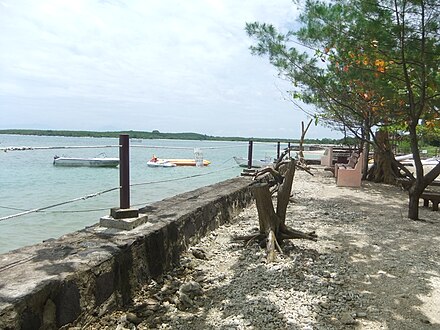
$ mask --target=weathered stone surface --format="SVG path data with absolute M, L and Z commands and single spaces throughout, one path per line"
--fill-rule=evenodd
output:
M 56 320 L 58 326 L 62 326 L 74 321 L 79 315 L 81 311 L 80 300 L 80 292 L 78 287 L 75 282 L 68 281 L 62 285 L 55 299 L 56 311 Z
M 130 302 L 134 291 L 149 280 L 161 275 L 177 264 L 181 252 L 196 242 L 208 232 L 228 221 L 250 203 L 252 197 L 249 189 L 250 179 L 239 177 L 169 198 L 146 207 L 138 211 L 148 216 L 148 222 L 130 231 L 94 226 L 63 236 L 62 238 L 23 248 L 0 255 L 1 284 L 0 289 L 0 329 L 24 329 L 28 327 L 37 329 L 45 325 L 50 328 L 55 321 L 57 327 L 67 327 L 73 322 L 91 313 L 100 314 L 102 307 L 110 297 L 114 297 L 112 304 L 124 305 Z
M 137 216 L 124 218 L 119 215 L 118 214 L 119 218 L 115 218 L 111 216 L 104 216 L 100 218 L 100 223 L 99 221 L 100 226 L 105 227 L 118 229 L 123 230 L 131 230 L 147 222 L 148 218 L 146 215 L 138 214 Z

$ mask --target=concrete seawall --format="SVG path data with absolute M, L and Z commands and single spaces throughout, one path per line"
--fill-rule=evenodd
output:
M 251 182 L 249 178 L 239 177 L 208 186 L 155 203 L 140 211 L 148 215 L 148 222 L 130 231 L 125 231 L 94 226 L 64 236 L 58 239 L 15 250 L 0 256 L 0 329 L 54 329 L 66 327 L 73 322 L 86 319 L 88 315 L 99 315 L 110 306 L 127 304 L 131 301 L 132 293 L 151 279 L 161 275 L 178 263 L 180 254 L 191 244 L 195 243 L 209 231 L 228 221 L 252 201 L 249 186 Z

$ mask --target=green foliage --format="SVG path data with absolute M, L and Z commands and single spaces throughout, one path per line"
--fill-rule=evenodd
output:
M 164 139 L 187 140 L 199 140 L 222 141 L 247 141 L 251 140 L 257 142 L 268 142 L 299 143 L 299 140 L 290 139 L 270 138 L 238 137 L 224 137 L 212 136 L 195 133 L 161 133 L 156 130 L 152 132 L 136 131 L 109 131 L 105 132 L 93 131 L 79 131 L 57 130 L 45 130 L 23 129 L 6 129 L 0 130 L 0 134 L 30 135 L 41 136 L 57 136 L 80 137 L 94 137 L 98 138 L 103 137 L 117 138 L 121 134 L 129 134 L 130 138 L 139 139 Z M 339 140 L 326 138 L 322 139 L 306 139 L 305 144 L 337 144 Z
M 434 0 L 413 1 L 401 0 L 376 0 L 372 1 L 354 0 L 340 0 L 328 1 L 308 0 L 305 5 L 299 19 L 301 26 L 298 30 L 281 33 L 270 24 L 254 22 L 246 25 L 246 32 L 257 42 L 250 48 L 253 54 L 267 56 L 272 64 L 278 69 L 279 75 L 292 83 L 291 97 L 316 106 L 321 120 L 359 137 L 374 127 L 385 127 L 398 125 L 407 129 L 415 126 L 421 117 L 429 123 L 438 123 L 440 106 L 440 76 L 439 7 Z

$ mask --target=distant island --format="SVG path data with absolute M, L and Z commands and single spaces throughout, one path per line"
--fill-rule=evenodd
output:
M 135 131 L 131 130 L 127 131 L 85 131 L 63 130 L 47 130 L 25 129 L 5 129 L 0 130 L 0 134 L 30 135 L 43 136 L 55 136 L 78 137 L 106 137 L 117 138 L 121 134 L 128 134 L 131 139 L 163 139 L 186 140 L 226 141 L 248 141 L 250 140 L 258 142 L 281 142 L 285 143 L 289 142 L 294 143 L 299 143 L 299 139 L 271 138 L 237 137 L 221 137 L 189 132 L 179 133 L 164 133 L 154 130 L 150 132 L 146 131 Z M 342 140 L 324 138 L 322 139 L 306 139 L 303 143 L 310 144 L 338 144 L 342 143 Z

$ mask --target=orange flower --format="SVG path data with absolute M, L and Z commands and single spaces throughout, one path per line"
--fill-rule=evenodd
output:
M 385 63 L 383 60 L 378 59 L 376 60 L 375 61 L 375 65 L 378 67 L 384 67 Z

